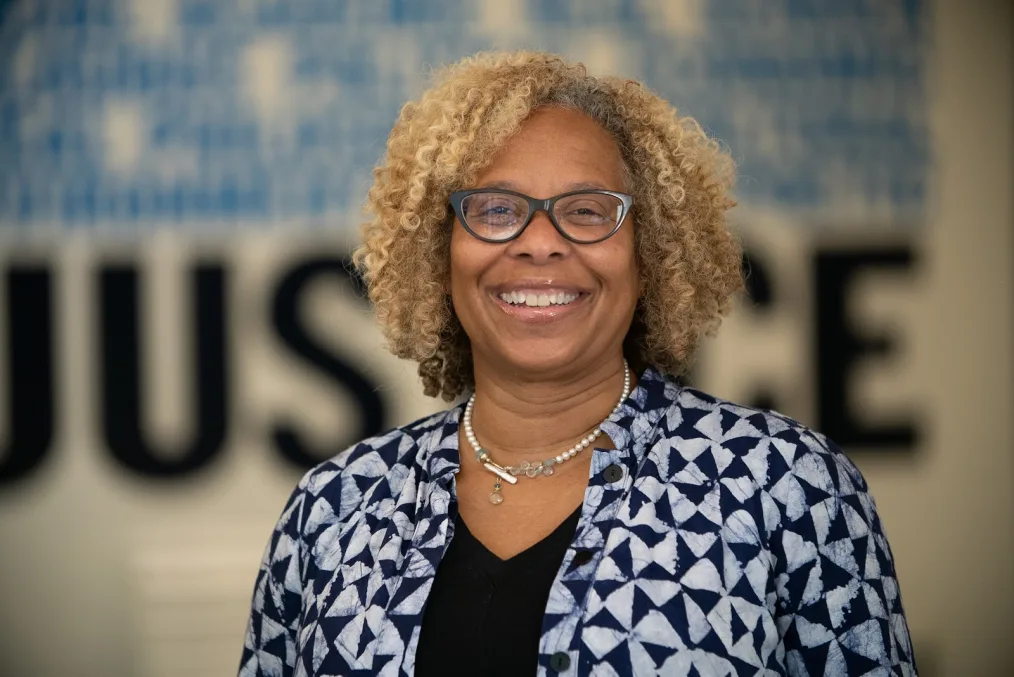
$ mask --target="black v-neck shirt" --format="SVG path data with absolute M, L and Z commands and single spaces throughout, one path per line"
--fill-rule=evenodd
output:
M 455 535 L 437 569 L 434 582 L 425 608 L 415 663 L 415 675 L 422 677 L 466 674 L 470 675 L 522 677 L 536 674 L 543 617 L 552 584 L 575 532 L 580 514 L 579 507 L 547 537 L 508 560 L 502 560 L 490 551 L 470 533 L 459 512 L 455 522 Z

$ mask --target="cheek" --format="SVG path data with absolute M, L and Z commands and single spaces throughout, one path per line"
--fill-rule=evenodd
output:
M 636 300 L 640 298 L 643 292 L 644 281 L 640 273 L 640 269 L 636 255 L 632 255 L 630 265 L 630 274 L 633 291 Z
M 448 270 L 445 287 L 445 292 L 451 294 L 454 282 L 458 276 L 457 271 L 459 264 L 459 252 L 458 254 L 459 247 L 456 242 L 457 238 L 456 234 L 452 232 L 449 245 L 449 249 Z
M 453 294 L 455 289 L 462 293 L 476 282 L 483 268 L 486 254 L 481 243 L 465 233 L 459 224 L 455 224 L 450 243 L 450 261 L 447 288 L 448 292 Z
M 611 253 L 610 260 L 605 263 L 612 271 L 610 275 L 614 280 L 618 287 L 627 289 L 635 302 L 640 295 L 641 282 L 639 272 L 639 268 L 632 238 L 629 236 L 616 242 L 616 249 Z
M 449 252 L 450 250 L 448 285 L 448 292 L 463 278 L 467 276 L 467 265 L 469 258 L 467 254 L 467 249 L 469 244 L 462 236 L 460 225 L 455 222 L 450 240 Z
M 643 288 L 643 279 L 640 273 L 640 269 L 633 232 L 633 224 L 630 224 L 631 228 L 626 237 L 624 249 L 626 253 L 627 269 L 635 302 L 639 299 L 642 294 Z
M 636 261 L 632 259 L 628 271 L 628 281 L 630 298 L 632 307 L 636 305 L 642 293 L 642 281 Z
M 637 262 L 630 247 L 618 246 L 606 251 L 597 252 L 596 256 L 587 258 L 584 263 L 605 287 L 612 310 L 620 317 L 627 314 L 628 306 L 631 313 L 639 298 L 641 282 Z

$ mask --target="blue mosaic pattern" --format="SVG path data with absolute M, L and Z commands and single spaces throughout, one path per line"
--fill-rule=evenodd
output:
M 915 675 L 915 664 L 890 549 L 864 478 L 846 456 L 826 439 L 777 414 L 737 406 L 683 387 L 649 368 L 622 407 L 601 428 L 615 442 L 616 450 L 595 449 L 580 520 L 549 595 L 539 648 L 538 675 L 551 675 L 563 661 L 575 675 L 785 675 L 817 677 Z M 309 472 L 292 495 L 272 535 L 257 578 L 239 673 L 242 677 L 309 675 L 412 675 L 425 605 L 440 561 L 454 536 L 456 505 L 452 479 L 459 466 L 458 423 L 463 406 L 363 442 Z M 591 552 L 591 560 L 574 561 L 578 552 Z
M 429 69 L 480 49 L 529 47 L 549 49 L 585 60 L 596 70 L 642 78 L 729 145 L 742 167 L 739 193 L 744 203 L 816 211 L 859 205 L 917 217 L 924 203 L 928 161 L 923 80 L 927 10 L 919 0 L 762 0 L 596 0 L 386 0 L 10 0 L 0 3 L 0 223 L 8 229 L 47 224 L 86 228 L 173 223 L 192 228 L 214 222 L 260 228 L 290 221 L 331 228 L 352 227 L 400 104 L 419 92 Z

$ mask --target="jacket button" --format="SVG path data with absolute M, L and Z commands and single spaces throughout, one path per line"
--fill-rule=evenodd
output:
M 557 652 L 552 655 L 550 659 L 550 667 L 557 672 L 561 672 L 567 670 L 570 665 L 570 658 L 568 654 L 564 652 Z
M 593 559 L 593 553 L 588 550 L 581 550 L 576 552 L 573 558 L 572 562 L 574 566 L 581 566 L 589 562 Z
M 610 483 L 614 483 L 620 481 L 623 477 L 623 469 L 619 465 L 614 463 L 606 467 L 603 472 L 603 475 L 606 481 Z

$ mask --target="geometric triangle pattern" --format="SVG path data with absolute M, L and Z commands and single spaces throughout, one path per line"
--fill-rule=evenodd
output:
M 916 675 L 916 667 L 890 548 L 865 480 L 844 453 L 826 438 L 777 413 L 739 406 L 683 386 L 649 367 L 629 397 L 602 427 L 617 448 L 593 450 L 589 483 L 577 528 L 551 589 L 540 638 L 538 675 L 796 675 L 801 676 Z M 242 676 L 412 675 L 424 609 L 438 565 L 454 535 L 455 498 L 451 479 L 459 467 L 458 434 L 461 405 L 360 443 L 308 472 L 293 492 L 268 543 L 256 581 L 239 672 Z

